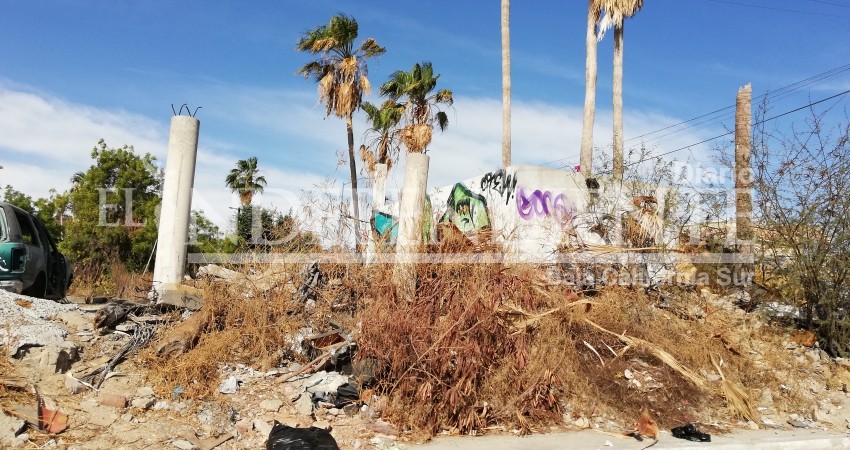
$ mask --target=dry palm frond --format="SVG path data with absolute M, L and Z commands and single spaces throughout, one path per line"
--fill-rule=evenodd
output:
M 319 95 L 323 99 L 329 96 L 334 82 L 334 75 L 332 71 L 329 71 L 321 78 L 318 84 Z
M 338 86 L 337 89 L 335 105 L 335 112 L 338 117 L 347 117 L 350 112 L 353 112 L 359 102 L 359 96 L 355 85 L 347 83 L 345 83 Z
M 721 378 L 721 386 L 722 392 L 727 401 L 727 405 L 732 412 L 744 419 L 758 423 L 759 421 L 759 415 L 748 395 L 737 385 L 726 377 L 721 370 L 722 360 L 719 364 L 712 353 L 711 361 Z
M 598 39 L 601 40 L 604 36 L 605 31 L 613 27 L 621 28 L 625 19 L 633 16 L 643 7 L 643 0 L 597 0 L 595 6 L 599 9 L 603 9 L 605 14 L 599 25 L 599 35 Z
M 601 331 L 615 336 L 629 347 L 636 347 L 641 348 L 649 352 L 659 360 L 674 370 L 679 373 L 697 387 L 701 388 L 705 388 L 705 380 L 692 370 L 682 365 L 670 354 L 658 346 L 650 342 L 638 338 L 626 336 L 625 334 L 618 334 L 604 328 L 585 317 L 585 322 Z
M 346 80 L 353 80 L 357 72 L 358 66 L 357 59 L 355 55 L 351 55 L 340 62 L 337 69 L 341 77 Z
M 367 95 L 371 92 L 371 84 L 367 76 L 366 76 L 362 74 L 359 77 L 359 81 L 360 89 L 362 94 Z
M 415 124 L 406 126 L 402 134 L 402 141 L 411 153 L 421 153 L 431 141 L 432 137 L 432 130 L 430 125 L 420 124 Z
M 364 145 L 361 145 L 360 150 L 360 155 L 361 159 L 365 162 L 367 169 L 370 174 L 374 173 L 375 169 L 376 159 L 374 153 L 370 150 Z

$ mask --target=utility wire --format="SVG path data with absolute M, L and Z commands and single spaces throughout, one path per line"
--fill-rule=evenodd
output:
M 850 70 L 850 64 L 846 64 L 809 77 L 771 91 L 767 91 L 753 99 L 759 101 L 770 96 L 779 100 L 804 87 L 820 83 Z M 650 140 L 657 140 L 706 123 L 722 119 L 732 115 L 732 113 L 726 113 L 713 118 L 709 116 L 728 110 L 735 108 L 734 104 L 671 125 L 630 138 L 626 139 L 625 142 L 629 142 L 659 133 L 704 118 L 709 117 L 709 119 L 698 122 L 687 127 L 683 127 L 674 131 L 652 139 Z M 574 160 L 578 155 L 575 154 L 548 162 L 542 164 L 543 166 L 554 165 L 569 160 Z M 612 147 L 610 144 L 604 148 Z
M 733 5 L 744 6 L 756 8 L 773 10 L 800 14 L 804 14 L 820 16 L 850 19 L 850 16 L 837 15 L 831 14 L 797 10 L 760 5 L 738 2 L 731 1 L 727 0 L 707 0 L 712 2 Z
M 827 101 L 850 93 L 850 89 L 844 91 L 834 95 L 782 113 L 760 121 L 752 125 L 757 126 L 776 119 L 793 113 Z M 651 157 L 644 160 L 636 161 L 623 166 L 628 167 L 650 160 L 655 159 L 683 150 L 690 148 L 694 146 L 709 142 L 734 133 L 734 130 L 701 141 L 696 143 L 692 144 Z M 603 172 L 608 174 L 609 171 Z

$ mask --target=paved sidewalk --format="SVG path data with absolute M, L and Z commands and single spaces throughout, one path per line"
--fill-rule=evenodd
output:
M 633 450 L 642 449 L 653 442 L 649 440 L 639 442 L 633 439 L 626 439 L 588 430 L 577 432 L 544 434 L 525 437 L 507 436 L 463 437 L 436 437 L 429 443 L 411 447 L 417 450 L 525 450 L 595 449 L 620 449 Z M 675 438 L 668 433 L 662 433 L 660 440 L 652 449 L 678 449 L 769 450 L 773 449 L 790 450 L 804 450 L 850 448 L 850 434 L 842 434 L 818 430 L 743 430 L 726 435 L 712 435 L 712 441 L 708 443 L 696 443 Z

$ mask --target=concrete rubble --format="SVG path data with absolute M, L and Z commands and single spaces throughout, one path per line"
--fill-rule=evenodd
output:
M 403 429 L 380 418 L 388 400 L 377 395 L 351 403 L 336 403 L 343 388 L 361 378 L 329 370 L 303 370 L 305 366 L 292 362 L 266 370 L 222 361 L 219 368 L 220 385 L 215 398 L 207 401 L 184 398 L 180 388 L 165 393 L 146 383 L 145 370 L 130 359 L 113 367 L 98 391 L 80 378 L 89 371 L 104 364 L 132 338 L 132 332 L 93 329 L 96 312 L 104 305 L 64 304 L 0 292 L 0 321 L 11 326 L 0 327 L 0 339 L 9 348 L 10 362 L 17 373 L 38 388 L 41 395 L 69 415 L 69 429 L 50 437 L 0 410 L 0 447 L 21 448 L 51 441 L 50 446 L 69 449 L 162 448 L 207 448 L 203 442 L 219 442 L 221 448 L 262 448 L 275 420 L 289 426 L 314 427 L 330 430 L 343 449 L 370 448 L 402 448 Z M 761 417 L 759 423 L 736 422 L 711 424 L 724 430 L 759 428 L 786 434 L 795 431 L 850 433 L 850 361 L 832 358 L 814 345 L 806 346 L 789 337 L 782 345 L 792 374 L 784 384 L 763 387 L 754 399 Z M 720 295 L 704 290 L 697 295 L 704 301 L 701 312 L 694 310 L 684 312 L 699 320 L 713 309 L 727 310 L 749 328 L 766 326 L 761 320 L 736 306 L 741 301 L 738 294 Z M 563 425 L 553 431 L 584 430 L 588 433 L 622 428 L 615 418 L 599 413 L 580 413 L 563 404 Z M 621 380 L 638 395 L 649 395 L 664 388 L 665 381 L 650 368 L 637 363 L 620 372 Z M 752 355 L 756 365 L 770 366 L 763 360 L 771 350 L 760 340 L 734 341 L 728 343 Z M 813 408 L 805 411 L 787 411 L 777 399 L 790 390 L 812 399 Z M 311 330 L 302 330 L 301 336 L 293 336 L 293 341 L 310 343 L 317 339 L 335 339 L 335 333 L 344 337 L 336 345 L 350 345 L 349 337 L 337 332 L 314 335 Z M 229 280 L 238 277 L 226 269 L 209 266 L 203 274 Z M 593 448 L 604 447 L 606 440 L 621 448 L 622 441 L 598 435 Z M 710 383 L 721 383 L 721 375 L 707 371 L 702 374 Z

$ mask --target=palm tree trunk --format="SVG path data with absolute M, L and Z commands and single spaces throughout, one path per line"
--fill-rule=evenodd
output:
M 580 172 L 587 177 L 591 176 L 592 162 L 592 151 L 593 131 L 595 112 L 595 100 L 597 76 L 597 43 L 596 26 L 599 19 L 599 15 L 598 11 L 593 4 L 593 0 L 588 0 L 588 10 L 586 40 L 586 86 L 580 159 Z
M 511 163 L 511 73 L 510 50 L 510 30 L 509 26 L 510 10 L 510 0 L 502 0 L 501 5 L 501 18 L 502 72 L 502 87 L 503 105 L 502 124 L 503 128 L 502 143 L 502 151 L 503 167 L 508 167 Z
M 624 173 L 624 158 L 623 153 L 624 149 L 623 132 L 623 114 L 622 93 L 623 71 L 623 25 L 615 27 L 614 34 L 613 88 L 613 179 L 622 181 Z
M 353 217 L 355 243 L 355 250 L 359 252 L 361 242 L 359 204 L 357 178 L 356 163 L 354 151 L 354 145 L 353 122 L 352 113 L 346 117 L 346 122 L 348 142 L 349 163 L 350 169 L 352 195 Z

